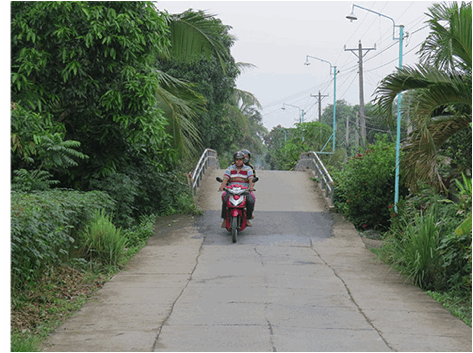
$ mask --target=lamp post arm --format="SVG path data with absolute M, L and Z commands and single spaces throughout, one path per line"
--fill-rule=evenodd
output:
M 297 109 L 301 110 L 301 108 L 297 106 L 291 104 L 283 103 L 283 107 L 287 105 L 288 106 L 294 107 L 295 108 L 299 108 Z
M 308 60 L 308 58 L 311 58 L 319 60 L 323 62 L 325 62 L 329 64 L 330 66 L 331 72 L 332 74 L 332 70 L 334 67 L 330 62 L 313 56 L 307 55 L 306 56 L 306 65 L 309 65 Z
M 396 25 L 394 19 L 388 16 L 370 9 L 354 4 L 352 6 L 352 12 L 355 7 L 365 10 L 386 18 L 392 21 L 393 25 L 393 39 L 401 39 L 395 37 L 395 28 L 398 27 L 404 27 L 401 25 Z M 402 35 L 403 34 L 399 35 L 402 36 Z
M 394 19 L 381 13 L 375 11 L 355 4 L 353 4 L 352 9 L 353 12 L 354 7 L 357 7 L 364 10 L 374 13 L 378 15 L 389 19 L 393 22 L 393 26 L 396 26 L 395 23 Z

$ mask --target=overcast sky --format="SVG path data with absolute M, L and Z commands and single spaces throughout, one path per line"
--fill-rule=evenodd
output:
M 237 88 L 253 93 L 262 105 L 263 123 L 268 130 L 279 124 L 289 128 L 299 119 L 301 110 L 305 111 L 305 121 L 318 120 L 318 100 L 310 95 L 320 94 L 328 96 L 322 99 L 322 109 L 333 103 L 334 95 L 333 75 L 330 66 L 337 66 L 336 98 L 345 100 L 351 105 L 359 105 L 358 53 L 345 49 L 357 49 L 360 39 L 364 49 L 377 48 L 373 50 L 364 50 L 364 98 L 365 104 L 374 98 L 373 94 L 378 82 L 399 65 L 399 40 L 393 40 L 393 23 L 390 19 L 359 8 L 355 8 L 356 21 L 351 22 L 345 17 L 351 13 L 352 3 L 394 19 L 395 25 L 403 25 L 408 35 L 403 47 L 403 65 L 412 65 L 418 62 L 417 50 L 430 31 L 425 22 L 428 18 L 425 14 L 434 1 L 362 1 L 356 2 L 335 1 L 157 1 L 158 10 L 166 10 L 172 14 L 180 13 L 188 9 L 204 10 L 222 20 L 223 24 L 233 27 L 230 33 L 237 38 L 231 52 L 236 61 L 254 64 L 256 68 L 244 71 L 237 81 Z M 310 66 L 304 65 L 307 55 L 330 62 L 309 58 Z M 285 110 L 281 109 L 284 104 L 288 105 Z M 395 37 L 400 36 L 396 29 Z

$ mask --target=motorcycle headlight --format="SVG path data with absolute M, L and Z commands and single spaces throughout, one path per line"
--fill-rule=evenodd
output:
M 237 206 L 241 204 L 245 198 L 243 197 L 238 197 L 236 198 L 232 196 L 230 198 L 230 203 L 235 206 Z

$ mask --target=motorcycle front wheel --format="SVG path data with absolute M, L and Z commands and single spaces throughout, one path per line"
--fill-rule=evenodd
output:
M 237 217 L 233 217 L 231 220 L 231 224 L 232 238 L 232 242 L 235 243 L 236 243 L 237 237 L 237 231 L 238 233 L 237 226 L 238 221 L 237 223 L 238 218 Z

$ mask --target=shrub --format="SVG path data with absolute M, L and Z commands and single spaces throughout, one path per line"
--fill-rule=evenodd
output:
M 107 194 L 96 192 L 84 192 L 60 190 L 56 189 L 48 191 L 31 193 L 11 192 L 11 274 L 12 288 L 19 289 L 28 281 L 32 281 L 44 272 L 47 268 L 68 258 L 78 238 L 80 232 L 93 216 L 95 210 L 103 208 L 113 210 L 114 203 Z
M 334 199 L 335 205 L 338 210 L 343 212 L 358 229 L 362 229 L 373 228 L 383 230 L 389 229 L 391 215 L 390 217 L 389 205 L 392 205 L 394 198 L 395 166 L 395 148 L 393 143 L 389 144 L 383 139 L 377 141 L 375 145 L 370 145 L 364 152 L 360 152 L 346 164 L 343 170 L 333 173 L 333 177 L 335 182 Z M 402 187 L 400 191 L 401 196 L 407 192 Z
M 441 288 L 444 283 L 443 259 L 439 250 L 440 236 L 440 228 L 438 224 L 438 214 L 434 209 L 429 210 L 429 214 L 416 215 L 413 224 L 408 224 L 405 228 L 404 235 L 386 239 L 386 245 L 384 249 L 389 255 L 390 261 L 398 270 L 417 285 L 424 289 L 434 289 Z
M 413 247 L 412 237 L 419 232 L 419 219 L 424 218 L 428 214 L 435 226 L 436 231 L 439 235 L 439 240 L 436 248 L 431 251 L 442 258 L 438 262 L 442 265 L 438 272 L 438 276 L 432 281 L 422 280 L 422 287 L 437 290 L 450 290 L 471 293 L 471 198 L 467 195 L 472 193 L 468 189 L 468 180 L 464 180 L 465 188 L 459 188 L 458 195 L 452 196 L 460 202 L 455 202 L 436 192 L 435 188 L 425 185 L 419 185 L 417 193 L 401 200 L 398 205 L 398 213 L 393 215 L 391 227 L 386 236 L 386 244 L 383 251 L 388 262 L 399 265 L 404 262 L 402 258 L 409 249 L 401 249 L 405 247 Z M 423 253 L 429 249 L 420 249 L 423 243 L 417 243 L 417 253 Z M 401 266 L 412 267 L 404 272 L 415 271 L 411 268 L 416 265 L 413 261 L 409 266 L 407 262 Z
M 114 199 L 117 205 L 114 211 L 114 222 L 122 227 L 126 227 L 134 223 L 134 210 L 138 207 L 135 203 L 135 199 L 138 194 L 138 181 L 123 173 L 113 173 L 102 179 L 92 179 L 90 186 L 91 188 L 104 191 Z
M 86 255 L 90 260 L 95 260 L 104 265 L 118 266 L 124 254 L 126 243 L 126 238 L 121 233 L 121 229 L 117 229 L 111 221 L 111 217 L 100 210 L 95 213 L 94 218 L 90 225 L 84 230 L 82 237 L 82 241 L 85 247 Z
M 122 234 L 126 237 L 127 241 L 127 245 L 129 248 L 136 247 L 141 247 L 145 244 L 149 237 L 153 235 L 155 230 L 154 228 L 156 221 L 157 215 L 150 215 L 148 216 L 142 216 L 138 224 L 131 227 L 127 229 L 123 230 Z
M 472 251 L 471 232 L 471 212 L 470 215 L 456 230 L 456 231 L 449 234 L 442 239 L 438 250 L 441 251 L 444 261 L 443 266 L 446 272 L 448 287 L 453 290 L 459 290 L 471 294 L 472 278 L 472 260 L 471 255 Z

